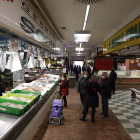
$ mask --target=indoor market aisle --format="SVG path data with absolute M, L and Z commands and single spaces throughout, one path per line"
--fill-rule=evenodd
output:
M 55 124 L 47 125 L 47 117 L 45 118 L 43 122 L 33 139 L 34 140 L 81 140 L 132 140 L 131 138 L 123 127 L 119 121 L 110 109 L 109 108 L 109 113 L 110 117 L 105 119 L 101 119 L 99 114 L 101 111 L 101 101 L 100 103 L 100 107 L 96 109 L 96 114 L 95 118 L 96 122 L 92 123 L 90 122 L 90 118 L 91 110 L 89 110 L 89 112 L 87 116 L 87 121 L 85 122 L 80 121 L 79 118 L 80 117 L 82 116 L 82 110 L 83 108 L 80 101 L 79 96 L 76 89 L 72 88 L 69 89 L 70 93 L 67 99 L 68 99 L 68 108 L 65 108 L 63 111 L 65 118 L 64 125 L 57 125 Z M 111 106 L 113 104 L 112 102 Z

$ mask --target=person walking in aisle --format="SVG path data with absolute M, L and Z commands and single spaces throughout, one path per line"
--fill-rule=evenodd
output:
M 80 93 L 80 97 L 83 107 L 84 105 L 87 92 L 87 89 L 86 84 L 88 81 L 89 80 L 88 73 L 86 70 L 83 74 L 83 77 L 80 79 L 77 90 L 77 93 Z
M 89 80 L 87 83 L 86 89 L 87 87 L 87 91 L 84 107 L 83 116 L 82 118 L 78 118 L 82 121 L 86 121 L 86 119 L 85 119 L 88 112 L 89 107 L 93 108 L 92 109 L 91 118 L 91 122 L 94 122 L 95 120 L 94 118 L 96 110 L 96 107 L 99 107 L 99 101 L 98 92 L 100 92 L 100 87 L 98 83 L 92 80 Z
M 78 83 L 78 80 L 79 68 L 77 64 L 76 71 L 76 80 Z
M 74 72 L 76 75 L 76 64 L 74 67 Z
M 102 97 L 102 113 L 99 114 L 104 116 L 100 117 L 102 118 L 107 118 L 108 116 L 108 99 L 111 99 L 110 84 L 109 80 L 107 76 L 108 74 L 105 72 L 103 72 L 101 78 L 102 76 L 102 81 L 100 86 L 101 88 L 101 92 L 100 93 Z
M 90 78 L 91 76 L 91 71 L 90 64 L 88 64 L 87 71 L 89 75 Z
M 59 82 L 60 88 L 60 92 L 64 93 L 64 96 L 62 93 L 61 96 L 63 96 L 64 103 L 64 107 L 67 107 L 67 102 L 66 97 L 68 94 L 68 82 L 66 76 L 66 74 L 64 74 L 63 76 L 62 74 L 62 79 L 60 84 Z
M 73 74 L 74 69 L 73 66 L 73 61 L 70 67 L 71 74 Z
M 82 72 L 87 71 L 87 67 L 88 66 L 84 65 L 82 67 Z
M 81 74 L 81 66 L 79 64 L 79 74 Z
M 111 93 L 114 94 L 115 94 L 115 83 L 117 79 L 117 74 L 114 69 L 113 67 L 109 76 L 109 78 L 111 86 Z

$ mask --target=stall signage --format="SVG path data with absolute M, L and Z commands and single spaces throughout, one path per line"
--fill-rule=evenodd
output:
M 103 54 L 111 53 L 111 52 L 119 50 L 124 48 L 129 47 L 140 44 L 140 16 L 139 16 L 130 23 L 123 28 L 107 40 L 103 43 Z
M 26 0 L 14 0 L 14 2 L 10 4 L 6 4 L 8 3 L 4 1 L 0 1 L 1 8 L 0 9 L 0 25 L 7 28 L 8 29 L 10 29 L 10 31 L 20 35 L 24 38 L 25 37 L 29 39 L 33 39 L 35 43 L 41 43 L 43 45 L 53 47 L 57 47 L 61 45 L 61 43 L 59 39 L 57 38 L 55 33 L 49 27 L 46 23 L 43 18 L 40 18 L 40 16 L 24 1 Z M 8 11 L 13 11 L 11 12 Z

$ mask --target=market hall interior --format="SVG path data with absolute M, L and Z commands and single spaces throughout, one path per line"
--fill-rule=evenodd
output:
M 0 140 L 49 140 L 53 139 L 58 140 L 111 140 L 140 140 L 140 13 L 140 0 L 4 0 L 0 2 Z

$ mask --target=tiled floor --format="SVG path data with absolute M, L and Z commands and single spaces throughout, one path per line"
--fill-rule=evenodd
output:
M 131 96 L 131 92 L 129 91 L 117 91 L 115 95 L 113 95 L 111 100 L 109 102 L 109 106 L 111 110 L 112 110 L 124 127 L 130 135 L 131 136 L 133 140 L 140 140 L 140 109 L 139 100 L 137 99 L 132 99 Z
M 69 96 L 67 97 L 68 103 L 68 108 L 64 109 L 63 112 L 65 117 L 64 124 L 65 125 L 54 125 L 56 124 L 47 125 L 48 118 L 46 117 L 42 123 L 36 134 L 33 139 L 34 140 L 132 140 L 131 138 L 120 122 L 116 117 L 113 112 L 109 109 L 109 113 L 110 117 L 105 119 L 101 119 L 99 113 L 102 112 L 101 107 L 102 109 L 101 102 L 100 103 L 100 107 L 97 108 L 96 113 L 95 120 L 97 120 L 93 123 L 90 122 L 91 113 L 90 109 L 89 112 L 87 116 L 87 121 L 85 122 L 80 121 L 78 118 L 82 116 L 82 112 L 83 108 L 81 104 L 79 94 L 78 94 L 76 89 L 72 88 L 71 87 Z M 131 113 L 124 109 L 127 108 L 132 109 L 131 106 L 120 106 L 122 102 L 120 102 L 114 97 L 118 95 L 118 94 L 113 97 L 113 101 L 110 102 L 110 106 L 111 104 L 113 108 L 114 107 L 113 111 L 116 109 L 117 116 L 123 117 L 122 121 L 124 126 L 126 123 L 126 128 L 128 125 L 128 131 L 137 131 L 130 129 L 129 124 L 131 124 L 131 128 L 134 128 L 139 127 L 136 122 L 134 118 L 132 119 L 133 125 L 131 123 L 128 119 L 124 119 L 125 117 L 127 118 L 127 114 L 125 113 Z M 136 136 L 138 134 L 136 133 L 132 133 L 132 135 Z M 133 113 L 139 113 L 137 112 L 131 112 L 133 116 Z M 138 131 L 139 133 L 139 129 L 135 129 Z M 126 116 L 121 114 L 126 114 Z M 122 111 L 126 111 L 127 112 L 122 112 Z M 125 104 L 123 105 L 127 105 L 129 104 Z M 128 117 L 130 117 L 129 114 Z M 117 108 L 119 107 L 120 109 Z

